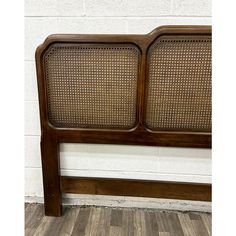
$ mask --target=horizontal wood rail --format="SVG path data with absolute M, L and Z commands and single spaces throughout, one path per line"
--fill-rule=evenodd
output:
M 45 214 L 51 216 L 62 216 L 61 197 L 61 192 L 96 194 L 106 194 L 126 196 L 136 196 L 211 201 L 211 184 L 200 184 L 154 181 L 89 178 L 60 177 L 59 148 L 59 143 L 87 143 L 137 145 L 202 148 L 211 148 L 211 26 L 162 26 L 145 35 L 104 35 L 60 34 L 51 35 L 36 49 L 36 63 L 41 129 L 41 154 L 43 175 Z
M 178 182 L 157 181 L 141 180 L 114 179 L 100 178 L 93 178 L 75 177 L 61 176 L 60 180 L 61 184 L 61 191 L 65 193 L 91 194 L 104 195 L 130 196 L 141 197 L 161 198 L 194 200 L 201 201 L 211 201 L 211 184 L 188 183 Z

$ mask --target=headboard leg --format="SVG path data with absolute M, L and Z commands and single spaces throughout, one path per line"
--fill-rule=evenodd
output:
M 55 138 L 51 137 L 53 136 L 49 134 L 44 134 L 41 138 L 41 154 L 42 162 L 44 193 L 44 199 L 45 215 L 50 216 L 61 216 L 62 214 L 61 198 L 60 183 L 60 168 L 59 157 L 58 144 Z

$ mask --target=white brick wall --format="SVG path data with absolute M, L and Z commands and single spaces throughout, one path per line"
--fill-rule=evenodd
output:
M 39 143 L 40 139 L 40 132 L 38 102 L 34 56 L 36 47 L 50 34 L 57 33 L 110 33 L 125 34 L 129 33 L 144 34 L 161 25 L 186 24 L 196 24 L 207 25 L 211 24 L 211 0 L 205 0 L 133 0 L 116 0 L 112 1 L 104 0 L 43 0 L 39 1 L 33 0 L 25 0 L 25 195 L 36 201 L 42 194 L 42 181 Z M 211 182 L 211 151 L 206 149 L 195 149 L 129 146 L 75 144 L 62 144 L 61 149 L 61 173 L 68 175 L 93 176 L 128 178 L 205 182 Z M 121 198 L 129 205 L 136 205 L 140 206 L 140 202 L 148 208 L 146 199 L 136 199 L 129 202 L 126 198 Z M 99 202 L 99 197 L 92 197 L 95 204 Z

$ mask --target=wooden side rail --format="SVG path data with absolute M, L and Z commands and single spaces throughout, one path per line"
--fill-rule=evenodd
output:
M 162 26 L 145 35 L 71 35 L 67 34 L 51 35 L 36 49 L 36 62 L 41 128 L 41 151 L 43 175 L 45 208 L 45 215 L 61 216 L 62 212 L 61 203 L 61 192 L 131 196 L 154 197 L 211 201 L 211 185 L 207 184 L 167 182 L 163 181 L 151 181 L 70 177 L 60 176 L 59 149 L 59 143 L 93 143 L 182 147 L 211 148 L 211 26 Z
M 141 197 L 152 197 L 176 199 L 183 199 L 203 201 L 211 201 L 211 184 L 199 184 L 176 182 L 158 181 L 136 180 L 118 179 L 96 178 L 89 178 L 73 177 L 61 176 L 61 191 L 65 193 L 95 194 L 102 195 L 132 196 Z

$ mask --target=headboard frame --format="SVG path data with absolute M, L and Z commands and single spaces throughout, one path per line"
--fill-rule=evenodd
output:
M 145 35 L 89 35 L 65 34 L 51 35 L 36 49 L 36 60 L 41 126 L 41 146 L 45 202 L 45 214 L 50 215 L 61 215 L 61 192 L 72 192 L 126 195 L 124 191 L 118 193 L 111 189 L 107 190 L 107 185 L 119 182 L 119 190 L 128 184 L 135 194 L 134 184 L 139 184 L 143 185 L 143 181 L 108 180 L 61 177 L 59 170 L 58 144 L 64 142 L 144 145 L 207 148 L 211 148 L 211 26 L 162 26 Z M 166 187 L 160 192 L 152 192 L 148 196 L 158 196 L 174 198 L 198 200 L 209 200 L 210 192 L 201 189 L 210 189 L 210 185 L 183 184 L 188 190 L 197 188 L 199 193 L 180 193 L 182 188 L 181 183 L 175 183 L 175 194 L 168 192 Z M 153 186 L 168 186 L 174 183 L 149 182 Z M 86 191 L 81 188 L 82 183 L 95 187 Z M 134 196 L 147 196 L 143 193 L 138 193 Z

